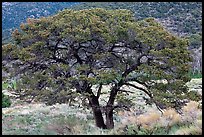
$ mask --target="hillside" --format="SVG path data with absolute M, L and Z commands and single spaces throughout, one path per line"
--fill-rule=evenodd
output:
M 140 20 L 149 17 L 154 17 L 168 29 L 174 33 L 180 36 L 186 36 L 191 34 L 195 34 L 202 31 L 202 3 L 200 2 L 90 2 L 85 2 L 87 3 L 82 3 L 74 6 L 70 8 L 77 9 L 83 9 L 94 8 L 99 7 L 97 8 L 116 9 L 128 9 L 134 12 L 136 19 Z
M 20 23 L 26 21 L 26 18 L 38 18 L 42 16 L 48 16 L 53 14 L 65 8 L 80 9 L 94 8 L 96 7 L 110 9 L 128 9 L 134 12 L 136 18 L 140 20 L 141 19 L 149 17 L 154 17 L 160 22 L 167 28 L 174 33 L 181 36 L 185 36 L 198 33 L 201 33 L 202 27 L 202 2 L 124 2 L 86 2 L 82 3 L 76 2 L 31 2 L 16 2 L 2 2 L 2 30 L 6 30 L 14 28 L 19 27 Z
M 8 29 L 19 27 L 20 23 L 25 22 L 27 18 L 39 18 L 39 17 L 52 15 L 61 10 L 65 8 L 67 8 L 77 3 L 75 2 L 3 2 L 2 5 L 2 28 L 3 30 Z
M 4 43 L 8 42 L 9 41 L 10 33 L 14 29 L 19 27 L 21 23 L 26 22 L 26 19 L 29 18 L 38 18 L 40 17 L 52 15 L 65 8 L 67 8 L 74 5 L 78 3 L 79 2 L 3 2 L 2 5 L 2 33 L 3 31 L 2 39 Z

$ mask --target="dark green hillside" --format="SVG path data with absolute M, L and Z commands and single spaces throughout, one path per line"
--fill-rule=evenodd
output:
M 11 29 L 19 26 L 21 22 L 26 22 L 27 17 L 34 18 L 39 18 L 39 17 L 52 15 L 65 8 L 80 9 L 85 9 L 98 7 L 102 8 L 111 9 L 129 9 L 134 12 L 136 18 L 140 20 L 148 17 L 152 17 L 156 18 L 160 22 L 169 30 L 181 36 L 188 36 L 192 34 L 196 34 L 201 33 L 202 27 L 202 2 L 85 2 L 81 3 L 75 2 L 2 2 L 2 22 L 3 40 L 7 39 L 7 35 Z
M 2 39 L 3 43 L 6 43 L 10 41 L 10 34 L 12 30 L 19 27 L 22 22 L 25 23 L 27 18 L 39 18 L 39 17 L 52 15 L 65 8 L 67 8 L 75 4 L 77 4 L 77 2 L 3 2 L 2 5 Z
M 14 28 L 19 26 L 21 22 L 26 22 L 26 20 L 28 17 L 33 18 L 38 18 L 42 16 L 46 16 L 54 14 L 60 10 L 61 10 L 68 7 L 76 3 L 72 2 L 3 2 L 2 5 L 2 30 Z
M 70 8 L 77 9 L 85 9 L 98 7 L 102 8 L 111 9 L 128 9 L 134 12 L 136 18 L 139 19 L 143 19 L 148 17 L 152 17 L 156 18 L 165 26 L 170 30 L 179 35 L 183 35 L 194 34 L 202 31 L 202 3 L 200 2 L 85 2 L 87 3 L 82 3 L 74 6 Z

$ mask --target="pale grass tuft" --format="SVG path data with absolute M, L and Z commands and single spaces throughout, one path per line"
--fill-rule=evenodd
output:
M 202 120 L 197 119 L 195 122 L 195 125 L 200 128 L 202 129 Z
M 124 116 L 125 114 L 125 112 L 123 111 L 118 111 L 118 115 L 120 116 Z
M 182 128 L 178 130 L 177 130 L 174 135 L 189 135 L 189 129 L 187 128 Z
M 200 128 L 197 126 L 192 125 L 189 127 L 185 127 L 180 129 L 175 132 L 175 135 L 201 135 L 202 133 L 202 128 Z
M 8 110 L 2 109 L 2 114 L 8 114 L 13 112 L 15 110 L 11 109 L 6 109 Z
M 137 117 L 137 123 L 141 125 L 145 128 L 148 129 L 152 127 L 156 124 L 157 124 L 160 119 L 160 114 L 155 112 L 151 112 L 153 113 L 149 113 L 145 115 L 141 115 Z
M 139 117 L 138 115 L 137 122 L 139 124 L 144 124 L 148 123 L 148 121 L 145 115 L 140 115 Z
M 82 134 L 83 128 L 81 125 L 76 125 L 72 127 L 72 133 L 75 134 Z
M 154 112 L 149 114 L 149 118 L 150 122 L 156 122 L 160 119 L 160 115 L 158 113 Z
M 193 122 L 198 118 L 202 117 L 202 112 L 201 112 L 202 110 L 198 108 L 199 104 L 199 102 L 191 101 L 188 103 L 187 104 L 187 105 L 183 107 L 183 116 L 182 118 L 183 122 Z
M 169 109 L 165 110 L 162 116 L 162 118 L 161 122 L 163 126 L 166 126 L 173 125 L 173 124 L 181 122 L 181 116 L 173 109 Z
M 187 103 L 187 105 L 183 107 L 183 111 L 186 112 L 192 112 L 198 110 L 199 102 L 193 101 L 189 101 L 191 102 Z
M 201 135 L 202 133 L 202 128 L 200 128 L 197 126 L 190 126 L 189 129 L 190 135 Z
M 131 124 L 135 124 L 137 122 L 137 118 L 134 116 L 129 116 L 128 119 L 128 123 Z

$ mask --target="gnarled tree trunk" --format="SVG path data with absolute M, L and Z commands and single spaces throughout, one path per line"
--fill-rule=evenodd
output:
M 89 99 L 90 107 L 91 105 L 92 109 L 95 121 L 96 126 L 103 129 L 112 129 L 114 128 L 113 113 L 113 109 L 110 107 L 106 106 L 105 110 L 106 120 L 106 125 L 103 118 L 102 112 L 100 108 L 99 101 L 98 103 L 98 98 L 94 96 L 90 97 Z
M 115 98 L 116 97 L 118 88 L 122 86 L 123 82 L 122 79 L 118 84 L 113 87 L 110 93 L 110 95 L 107 105 L 105 106 L 105 110 L 104 110 L 106 117 L 106 123 L 105 125 L 104 121 L 100 105 L 99 104 L 98 97 L 93 94 L 93 91 L 92 93 L 90 88 L 87 92 L 91 94 L 88 99 L 89 99 L 89 104 L 92 108 L 95 121 L 97 127 L 105 129 L 112 129 L 114 128 L 113 113 L 113 106 Z
M 98 98 L 96 96 L 92 95 L 89 97 L 89 103 L 92 108 L 95 121 L 97 127 L 104 129 L 106 129 L 106 125 L 105 125 L 104 121 L 100 107 L 98 100 Z

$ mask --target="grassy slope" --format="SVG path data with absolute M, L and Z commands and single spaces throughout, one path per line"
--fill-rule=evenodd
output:
M 150 134 L 146 131 L 141 131 L 136 133 L 134 132 L 136 127 L 135 122 L 136 124 L 139 117 L 134 114 L 140 109 L 144 102 L 141 98 L 143 95 L 136 91 L 135 98 L 135 107 L 132 108 L 131 111 L 118 111 L 116 116 L 114 114 L 115 125 L 115 129 L 110 131 L 102 130 L 95 127 L 93 118 L 92 113 L 89 109 L 83 109 L 79 107 L 75 106 L 72 107 L 65 104 L 58 104 L 51 106 L 46 106 L 40 103 L 19 105 L 18 103 L 14 104 L 9 108 L 2 108 L 2 135 L 10 134 L 9 135 L 13 134 L 30 135 L 28 134 L 47 135 L 51 135 L 55 134 L 59 135 L 68 134 Z M 185 119 L 189 119 L 190 114 L 192 114 L 191 110 L 192 111 L 197 114 L 193 114 L 194 119 L 191 121 L 196 121 L 196 123 L 191 123 L 183 126 L 172 126 L 170 132 L 167 134 L 190 134 L 189 131 L 196 132 L 193 134 L 200 134 L 200 126 L 202 129 L 202 118 L 200 117 L 200 113 L 202 117 L 202 112 L 196 109 L 192 110 L 193 107 L 190 107 L 189 113 L 182 117 L 185 124 Z M 146 106 L 143 108 L 143 112 L 147 112 L 143 115 L 149 117 L 147 118 L 154 119 L 157 114 L 160 118 L 160 124 L 162 119 L 161 114 L 157 111 L 155 107 Z M 187 83 L 190 89 L 200 92 L 202 95 L 202 79 L 192 79 L 191 82 Z M 159 128 L 162 132 L 158 131 L 153 128 L 156 134 L 162 133 L 165 134 L 165 129 Z M 104 90 L 109 89 L 106 86 Z M 125 127 L 128 127 L 128 130 L 125 130 Z

